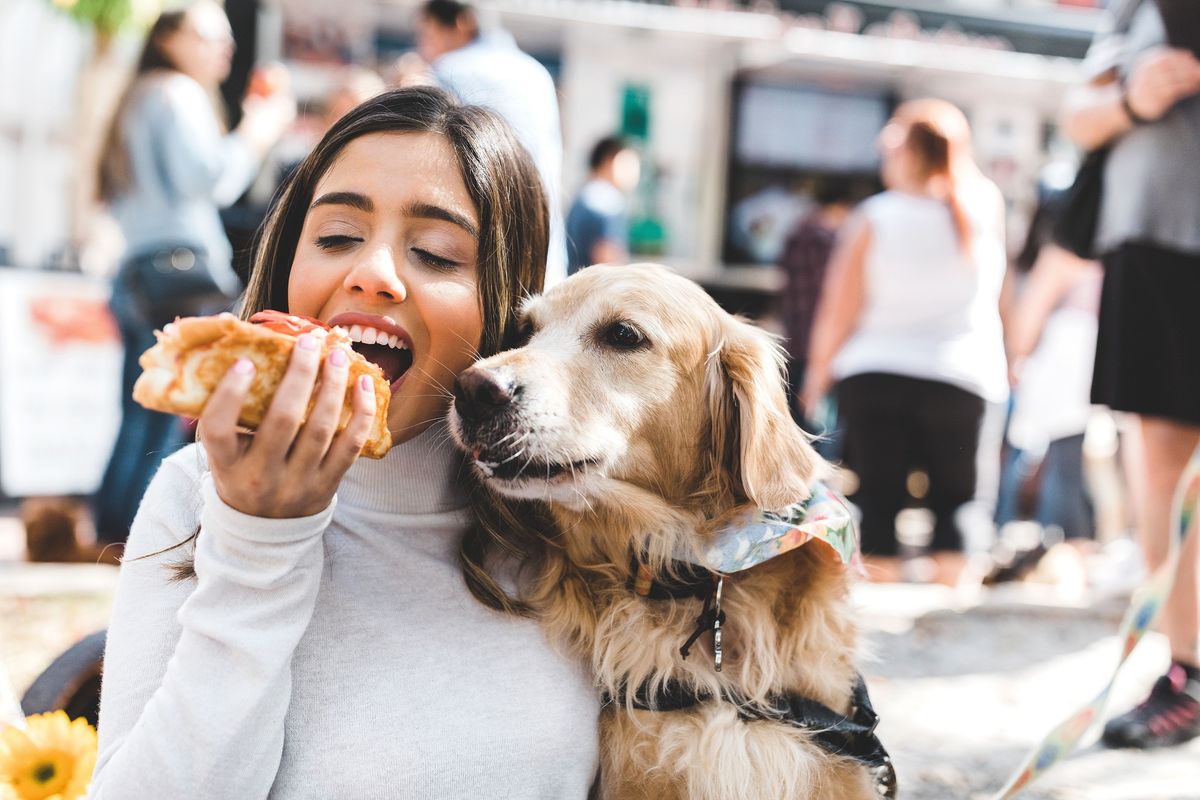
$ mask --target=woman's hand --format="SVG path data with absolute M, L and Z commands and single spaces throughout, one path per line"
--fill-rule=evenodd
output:
M 320 366 L 321 342 L 316 334 L 299 336 L 286 372 L 259 427 L 253 436 L 237 431 L 238 416 L 254 375 L 254 363 L 241 358 L 220 381 L 201 414 L 199 430 L 218 494 L 227 505 L 249 515 L 272 518 L 304 517 L 317 513 L 329 505 L 342 478 L 366 442 L 375 412 L 374 388 L 364 376 L 354 386 L 352 414 L 344 430 L 336 432 L 343 405 L 349 371 L 349 356 L 340 348 L 333 348 Z M 315 397 L 308 420 L 301 422 L 316 384 Z
M 1128 105 L 1138 117 L 1148 121 L 1158 121 L 1181 100 L 1200 92 L 1200 61 L 1190 51 L 1177 48 L 1160 48 L 1147 53 L 1138 60 L 1129 77 L 1125 91 Z

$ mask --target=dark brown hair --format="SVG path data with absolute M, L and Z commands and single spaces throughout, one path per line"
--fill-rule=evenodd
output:
M 470 4 L 453 0 L 428 0 L 420 6 L 420 13 L 436 22 L 444 28 L 453 28 L 463 25 L 473 30 L 476 25 L 474 9 Z
M 123 129 L 124 119 L 135 95 L 141 90 L 149 76 L 166 71 L 173 72 L 178 71 L 178 66 L 172 63 L 162 48 L 162 40 L 181 29 L 187 17 L 187 8 L 160 13 L 147 35 L 132 78 L 120 98 L 107 132 L 98 169 L 98 192 L 101 200 L 110 201 L 119 193 L 129 188 L 132 180 L 129 152 L 123 139 Z
M 335 123 L 282 187 L 255 240 L 253 269 L 246 292 L 243 318 L 265 309 L 287 310 L 288 280 L 300 235 L 317 184 L 351 141 L 372 133 L 431 133 L 444 137 L 454 152 L 465 185 L 479 215 L 478 278 L 483 327 L 478 350 L 485 357 L 501 350 L 512 335 L 517 306 L 525 296 L 542 290 L 550 231 L 547 198 L 534 162 L 499 115 L 482 107 L 458 104 L 445 91 L 427 86 L 388 91 L 359 105 Z M 549 525 L 533 505 L 507 502 L 483 488 L 465 468 L 462 475 L 475 517 L 461 545 L 461 561 L 467 586 L 485 605 L 520 614 L 527 610 L 507 595 L 491 577 L 485 565 L 497 545 L 513 554 L 519 548 L 507 542 L 540 540 Z M 175 570 L 180 578 L 191 574 L 190 558 Z
M 284 185 L 256 237 L 254 265 L 246 292 L 244 316 L 266 309 L 286 311 L 288 282 L 297 244 L 316 185 L 350 141 L 371 133 L 432 133 L 445 137 L 453 150 L 465 184 L 479 214 L 478 273 L 484 328 L 478 351 L 485 356 L 500 350 L 521 298 L 542 288 L 548 244 L 548 205 L 534 162 L 502 119 L 483 107 L 457 104 L 446 92 L 427 86 L 390 91 L 370 99 L 353 109 L 332 127 Z

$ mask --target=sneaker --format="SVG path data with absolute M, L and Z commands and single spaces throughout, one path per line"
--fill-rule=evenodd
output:
M 1174 663 L 1167 674 L 1158 679 L 1147 699 L 1132 710 L 1112 720 L 1104 727 L 1103 740 L 1108 746 L 1145 749 L 1172 746 L 1188 741 L 1200 735 L 1200 677 L 1190 676 L 1182 665 Z
M 1040 560 L 1049 552 L 1043 543 L 1039 543 L 1030 549 L 1020 551 L 1012 550 L 992 555 L 993 562 L 989 570 L 982 579 L 983 586 L 991 586 L 1002 583 L 1019 581 L 1023 579 L 1036 568 Z

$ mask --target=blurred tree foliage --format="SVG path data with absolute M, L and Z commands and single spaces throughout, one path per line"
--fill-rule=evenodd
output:
M 111 38 L 126 28 L 142 30 L 155 18 L 161 9 L 161 3 L 154 0 L 52 0 L 53 4 L 95 31 L 103 39 Z

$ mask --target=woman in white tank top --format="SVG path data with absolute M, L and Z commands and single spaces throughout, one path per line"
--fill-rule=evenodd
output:
M 961 537 L 954 519 L 957 509 L 974 498 L 976 451 L 985 404 L 1007 398 L 1007 373 L 998 301 L 1006 267 L 1003 200 L 997 187 L 980 173 L 970 154 L 970 127 L 960 110 L 941 100 L 918 100 L 902 105 L 880 135 L 883 181 L 888 190 L 864 203 L 849 223 L 833 258 L 816 320 L 802 402 L 810 409 L 836 384 L 846 464 L 858 474 L 860 486 L 852 498 L 863 511 L 863 551 L 879 578 L 895 578 L 900 571 L 894 529 L 895 515 L 911 501 L 906 489 L 908 472 L 922 468 L 931 478 L 926 502 L 937 518 L 932 546 L 939 581 L 955 582 L 963 564 Z

